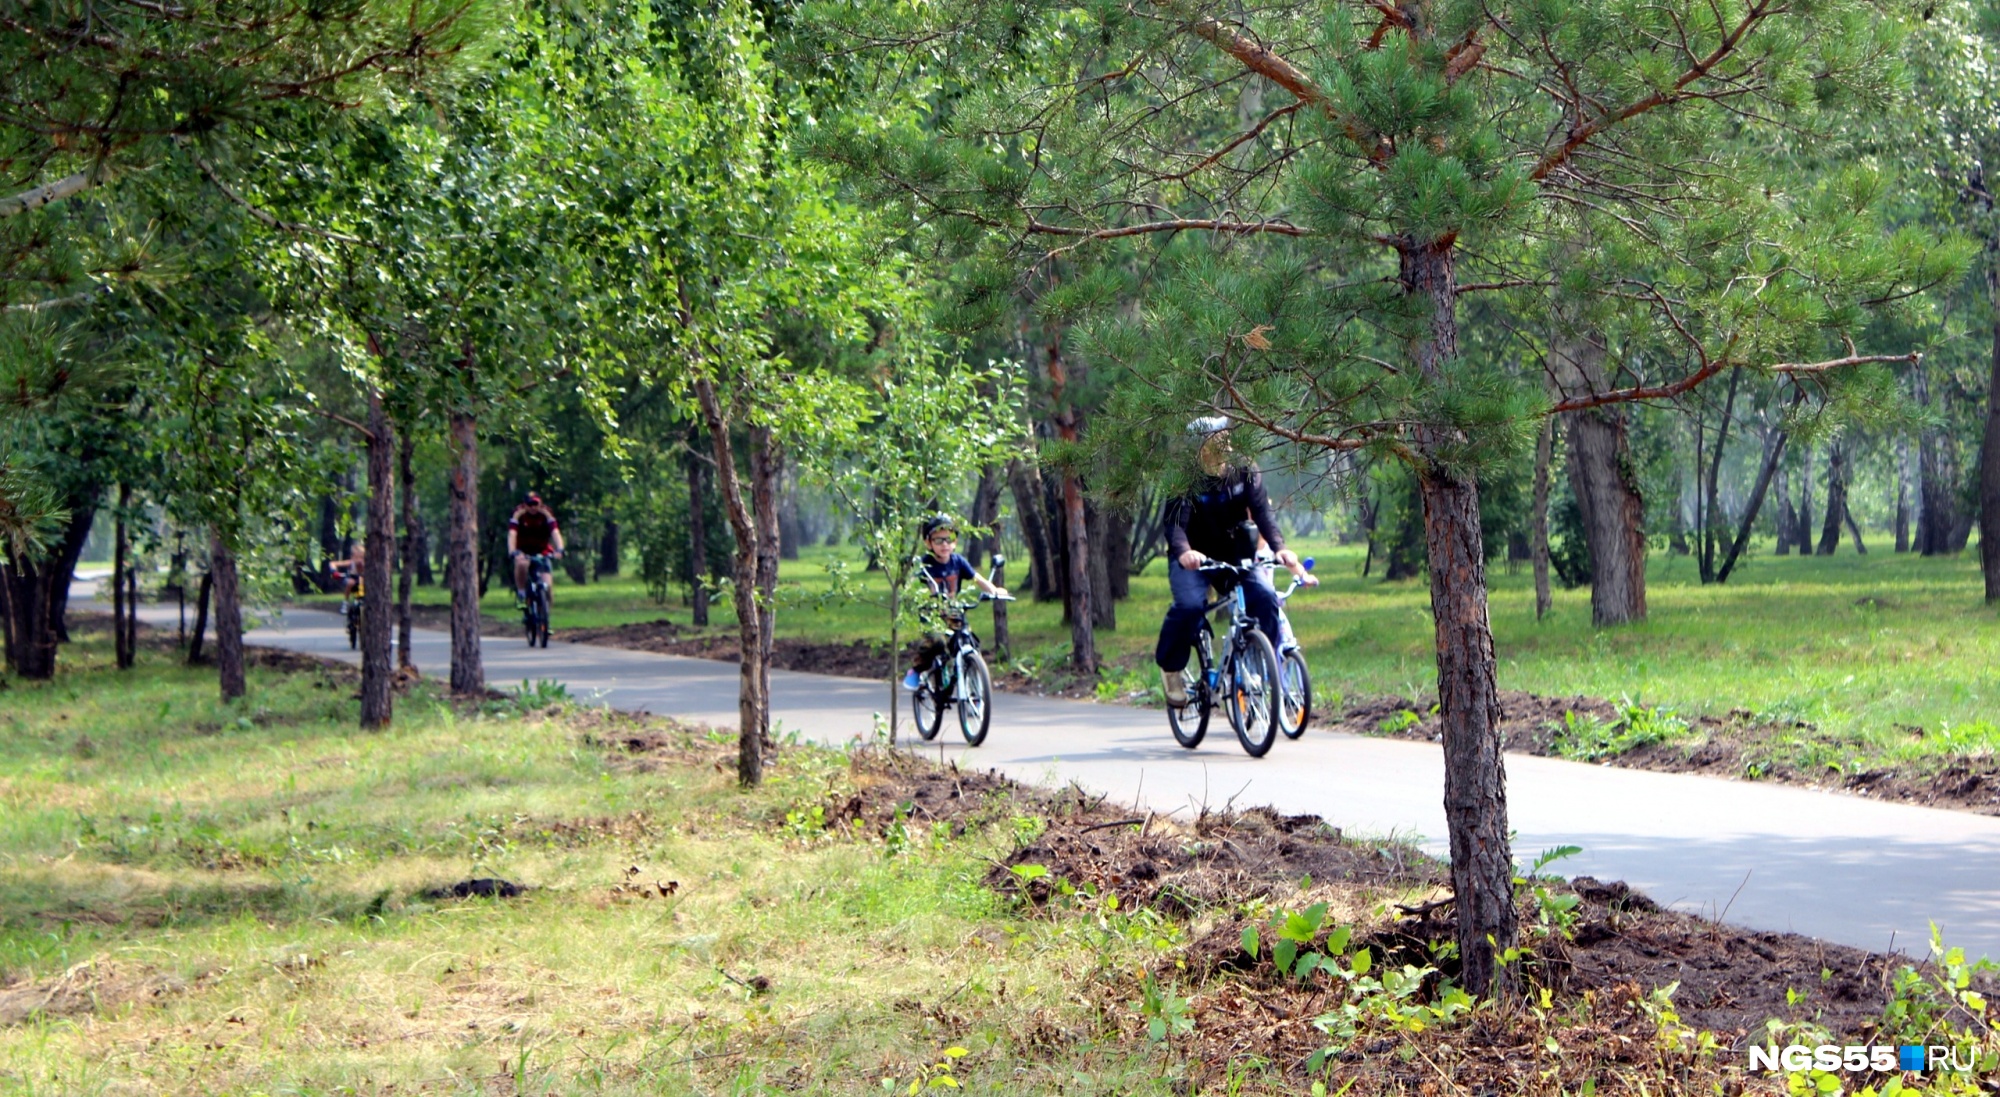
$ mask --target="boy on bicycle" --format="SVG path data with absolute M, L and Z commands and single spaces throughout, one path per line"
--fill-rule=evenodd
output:
M 508 522 L 507 547 L 514 569 L 514 591 L 517 604 L 523 603 L 528 585 L 531 558 L 553 552 L 557 557 L 562 554 L 564 543 L 556 518 L 537 493 L 529 492 L 513 512 Z M 549 583 L 552 594 L 554 572 L 551 568 Z
M 994 598 L 1007 598 L 1007 591 L 979 575 L 966 558 L 955 551 L 957 536 L 955 524 L 948 516 L 940 514 L 926 519 L 922 527 L 922 534 L 927 550 L 921 561 L 920 571 L 933 592 L 944 598 L 956 596 L 964 579 L 970 579 L 981 591 Z M 920 672 L 944 651 L 943 639 L 933 632 L 918 648 L 912 666 L 903 679 L 904 688 L 915 691 L 920 683 Z
M 1167 704 L 1182 708 L 1188 701 L 1183 673 L 1208 600 L 1209 580 L 1198 571 L 1212 556 L 1232 562 L 1252 558 L 1259 534 L 1276 553 L 1277 562 L 1288 568 L 1306 587 L 1319 585 L 1294 552 L 1285 548 L 1257 466 L 1251 460 L 1232 461 L 1228 418 L 1213 415 L 1190 421 L 1187 430 L 1199 440 L 1200 474 L 1191 492 L 1168 503 L 1164 521 L 1169 560 L 1168 575 L 1173 601 L 1165 616 L 1156 648 L 1156 664 L 1161 670 Z M 1280 642 L 1279 605 L 1269 574 L 1255 567 L 1241 580 L 1246 608 L 1275 649 Z

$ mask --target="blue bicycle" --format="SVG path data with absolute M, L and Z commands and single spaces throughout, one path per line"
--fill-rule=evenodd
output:
M 1222 707 L 1243 748 L 1253 757 L 1263 757 L 1272 746 L 1283 721 L 1280 663 L 1274 649 L 1248 612 L 1241 588 L 1255 566 L 1249 561 L 1236 565 L 1211 560 L 1198 569 L 1220 596 L 1206 605 L 1195 643 L 1195 657 L 1184 671 L 1188 703 L 1182 707 L 1168 706 L 1169 725 L 1178 743 L 1189 750 L 1198 746 L 1205 736 L 1213 708 Z M 1213 630 L 1206 615 L 1227 604 L 1231 610 L 1231 620 L 1219 660 L 1215 656 Z

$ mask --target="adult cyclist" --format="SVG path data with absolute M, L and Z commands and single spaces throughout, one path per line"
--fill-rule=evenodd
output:
M 514 593 L 518 605 L 524 602 L 533 557 L 552 552 L 560 557 L 565 546 L 556 517 L 537 493 L 528 492 L 513 512 L 508 523 L 507 546 L 514 570 Z M 548 581 L 553 588 L 553 568 Z
M 1168 503 L 1164 521 L 1169 560 L 1168 576 L 1173 602 L 1165 615 L 1155 653 L 1168 703 L 1177 708 L 1188 703 L 1183 674 L 1207 604 L 1210 584 L 1198 569 L 1212 557 L 1232 562 L 1252 557 L 1259 534 L 1275 553 L 1277 560 L 1309 587 L 1319 583 L 1303 566 L 1295 552 L 1286 549 L 1255 461 L 1235 456 L 1229 441 L 1230 420 L 1219 415 L 1194 419 L 1186 430 L 1198 440 L 1200 474 L 1189 493 Z M 1268 573 L 1252 568 L 1241 580 L 1247 609 L 1275 648 L 1280 641 L 1279 604 Z
M 926 519 L 920 528 L 927 552 L 921 557 L 920 567 L 931 588 L 946 598 L 956 596 L 964 579 L 969 579 L 983 592 L 994 598 L 1007 598 L 1007 591 L 978 574 L 966 558 L 956 551 L 957 531 L 953 519 L 940 514 Z M 914 653 L 912 665 L 902 681 L 906 689 L 916 690 L 920 683 L 920 672 L 945 651 L 943 637 L 931 632 Z

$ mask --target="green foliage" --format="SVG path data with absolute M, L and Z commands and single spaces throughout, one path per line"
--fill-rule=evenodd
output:
M 1607 721 L 1578 710 L 1566 711 L 1560 724 L 1552 725 L 1554 733 L 1550 749 L 1557 756 L 1580 761 L 1597 761 L 1646 746 L 1679 740 L 1688 734 L 1688 724 L 1666 708 L 1640 706 L 1627 700 L 1616 720 Z

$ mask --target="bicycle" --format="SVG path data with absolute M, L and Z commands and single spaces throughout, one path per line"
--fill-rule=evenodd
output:
M 351 572 L 343 568 L 336 570 L 336 574 L 352 578 L 352 583 L 344 585 L 343 598 L 340 611 L 344 620 L 346 633 L 352 650 L 358 649 L 365 601 L 363 584 L 358 568 Z
M 1220 593 L 1218 598 L 1205 604 L 1195 644 L 1196 657 L 1183 672 L 1188 701 L 1183 707 L 1168 706 L 1169 725 L 1179 745 L 1194 750 L 1204 739 L 1213 708 L 1220 704 L 1245 751 L 1253 757 L 1263 757 L 1274 743 L 1281 716 L 1279 693 L 1280 669 L 1275 651 L 1248 612 L 1241 588 L 1255 565 L 1210 561 L 1198 569 Z M 1207 615 L 1227 604 L 1231 609 L 1231 621 L 1219 662 L 1214 655 L 1214 634 Z
M 1312 688 L 1309 669 L 1301 647 L 1295 637 L 1284 609 L 1285 602 L 1304 585 L 1295 575 L 1288 589 L 1278 593 L 1280 636 L 1278 646 L 1280 673 L 1281 730 L 1288 739 L 1298 739 L 1304 733 L 1312 712 Z M 1315 559 L 1307 556 L 1300 563 L 1309 572 L 1314 569 Z M 1271 567 L 1272 560 L 1260 553 L 1259 562 L 1260 566 Z
M 991 676 L 980 649 L 978 638 L 968 627 L 965 613 L 985 601 L 1013 601 L 1013 596 L 997 599 L 982 592 L 974 599 L 947 597 L 928 576 L 924 576 L 939 604 L 939 612 L 946 629 L 944 648 L 919 675 L 919 682 L 911 700 L 919 734 L 926 741 L 934 740 L 941 730 L 945 706 L 955 706 L 962 734 L 968 746 L 977 747 L 984 742 L 990 726 Z M 994 557 L 995 569 L 1003 565 L 1003 557 Z
M 550 574 L 552 553 L 528 554 L 530 566 L 528 588 L 523 594 L 523 621 L 529 647 L 548 647 L 551 597 L 551 588 L 546 578 Z

